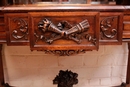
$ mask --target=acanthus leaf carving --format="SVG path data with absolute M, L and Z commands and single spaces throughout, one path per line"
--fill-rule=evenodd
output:
M 58 84 L 58 86 L 56 87 L 74 87 L 72 86 L 78 84 L 78 78 L 77 80 L 78 74 L 71 71 L 66 70 L 66 71 L 61 70 L 60 69 L 59 74 L 58 76 L 57 74 L 53 81 L 53 84 Z
M 101 27 L 100 25 L 102 37 L 100 38 L 104 38 L 105 37 L 109 39 L 113 39 L 117 34 L 117 29 L 112 28 L 112 22 L 114 21 L 115 17 L 108 17 L 104 19 L 101 21 Z
M 13 38 L 17 39 L 16 40 L 24 38 L 26 41 L 28 38 L 28 24 L 24 19 L 20 18 L 15 18 L 13 19 L 14 23 L 18 24 L 17 25 L 16 29 L 13 30 L 12 34 Z

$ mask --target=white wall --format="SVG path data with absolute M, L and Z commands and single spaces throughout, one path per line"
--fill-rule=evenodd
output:
M 99 51 L 91 51 L 84 54 L 81 54 L 73 56 L 56 56 L 44 54 L 44 52 L 39 52 L 35 51 L 31 52 L 29 46 L 17 46 L 19 47 L 14 46 L 10 46 L 4 45 L 3 50 L 3 57 L 4 65 L 5 79 L 9 84 L 18 87 L 57 87 L 57 85 L 53 85 L 53 80 L 59 72 L 59 70 L 67 70 L 67 69 L 72 71 L 78 73 L 78 78 L 79 82 L 76 86 L 75 84 L 74 87 L 109 87 L 113 86 L 118 85 L 125 81 L 127 60 L 128 52 L 126 43 L 123 43 L 123 45 L 104 46 L 100 46 Z

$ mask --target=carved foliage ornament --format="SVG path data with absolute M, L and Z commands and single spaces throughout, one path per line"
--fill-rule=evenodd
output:
M 58 84 L 58 87 L 74 87 L 72 86 L 78 83 L 78 78 L 77 80 L 78 74 L 77 73 L 73 73 L 72 71 L 65 70 L 67 71 L 60 70 L 59 72 L 59 76 L 58 74 L 53 81 L 53 84 Z
M 83 37 L 89 41 L 90 41 L 95 44 L 96 44 L 96 39 L 94 38 L 89 34 L 80 34 L 87 31 L 88 31 L 88 30 L 90 26 L 87 19 L 82 21 L 83 22 L 78 23 L 77 25 L 73 26 L 69 23 L 67 21 L 63 21 L 59 23 L 57 24 L 59 25 L 54 25 L 54 23 L 53 23 L 49 20 L 46 18 L 45 19 L 39 22 L 38 25 L 38 29 L 44 34 L 40 35 L 39 35 L 35 33 L 34 34 L 37 39 L 36 38 L 36 43 L 39 39 L 44 41 L 45 42 L 49 44 L 51 44 L 55 41 L 60 39 L 64 39 L 71 40 L 79 44 L 83 41 L 82 40 Z M 53 33 L 49 36 L 49 38 L 44 35 L 45 32 L 49 32 L 48 31 Z
M 104 37 L 102 36 L 104 36 L 109 39 L 110 39 L 114 38 L 117 34 L 117 29 L 113 29 L 112 26 L 113 21 L 114 23 L 115 17 L 108 17 L 104 19 L 101 21 L 101 28 L 102 38 L 101 36 L 102 40 Z
M 16 40 L 21 39 L 22 39 L 22 38 L 26 40 L 28 39 L 27 34 L 28 36 L 28 25 L 26 21 L 24 19 L 20 18 L 15 18 L 13 19 L 14 23 L 18 23 L 17 24 L 16 30 L 15 28 L 12 33 L 13 38 L 18 39 Z

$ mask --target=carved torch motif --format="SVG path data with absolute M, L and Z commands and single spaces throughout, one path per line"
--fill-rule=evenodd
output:
M 20 39 L 24 38 L 26 41 L 28 39 L 27 34 L 28 36 L 28 25 L 26 21 L 24 19 L 20 18 L 15 18 L 13 19 L 14 23 L 17 23 L 17 25 L 16 29 L 13 30 L 12 35 L 15 39 Z
M 117 29 L 112 29 L 112 23 L 115 19 L 115 17 L 107 17 L 109 18 L 105 18 L 105 19 L 101 21 L 101 28 L 100 26 L 102 35 L 109 39 L 110 39 L 114 38 L 117 34 Z M 102 38 L 103 38 L 103 37 L 102 36 Z
M 46 18 L 45 19 L 39 22 L 38 25 L 38 29 L 42 31 L 44 33 L 48 31 L 53 33 L 50 37 L 50 38 L 45 37 L 47 36 L 42 35 L 40 36 L 35 33 L 34 34 L 37 39 L 36 41 L 38 41 L 39 38 L 50 44 L 57 40 L 62 38 L 65 39 L 72 40 L 79 44 L 79 42 L 80 44 L 82 40 L 82 36 L 86 36 L 84 35 L 82 35 L 80 34 L 86 31 L 88 31 L 88 30 L 90 26 L 87 19 L 82 21 L 83 22 L 78 23 L 77 25 L 73 26 L 66 21 L 63 21 L 58 24 L 58 26 L 54 25 L 54 23 L 53 23 L 49 20 Z

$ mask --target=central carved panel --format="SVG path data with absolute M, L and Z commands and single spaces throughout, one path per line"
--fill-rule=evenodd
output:
M 87 32 L 90 26 L 87 19 L 82 21 L 83 22 L 78 23 L 77 25 L 73 26 L 69 23 L 66 21 L 59 22 L 58 25 L 54 25 L 54 23 L 49 20 L 45 18 L 45 19 L 40 21 L 38 24 L 38 29 L 41 30 L 42 34 L 43 33 L 42 35 L 37 35 L 35 32 L 35 36 L 37 37 L 36 41 L 37 43 L 38 39 L 40 39 L 50 44 L 51 44 L 55 41 L 61 39 L 72 40 L 79 44 L 82 42 L 82 38 L 85 38 L 89 40 L 90 39 L 88 38 L 92 36 L 88 36 L 90 34 L 81 34 L 84 33 L 86 30 Z M 48 36 L 47 37 L 46 32 L 50 32 L 50 35 Z M 95 42 L 96 44 L 96 40 L 95 38 Z
M 30 17 L 30 39 L 31 43 L 30 41 L 31 50 L 42 50 L 48 53 L 52 53 L 56 52 L 56 54 L 64 55 L 68 54 L 66 53 L 72 51 L 74 52 L 72 54 L 76 53 L 80 53 L 77 51 L 84 50 L 97 50 L 99 45 L 99 13 L 97 12 L 48 12 L 43 12 L 41 13 L 29 13 Z

